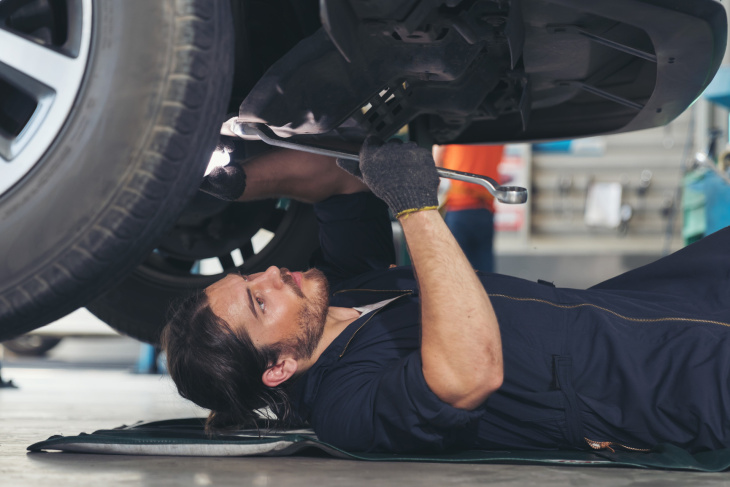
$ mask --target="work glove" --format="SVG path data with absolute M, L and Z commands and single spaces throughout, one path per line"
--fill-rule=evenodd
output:
M 431 152 L 417 146 L 414 142 L 403 143 L 399 140 L 393 140 L 386 143 L 372 135 L 365 140 L 361 149 L 359 162 L 338 158 L 337 163 L 339 167 L 362 180 L 374 194 L 385 202 L 396 217 L 400 218 L 416 211 L 434 209 L 438 207 L 437 193 L 439 184 L 439 178 Z
M 205 176 L 199 189 L 219 199 L 227 201 L 236 201 L 243 193 L 246 187 L 246 174 L 242 166 L 232 161 L 226 165 L 214 168 L 209 174 Z

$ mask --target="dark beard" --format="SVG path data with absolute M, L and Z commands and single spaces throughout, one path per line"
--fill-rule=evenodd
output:
M 316 349 L 323 334 L 329 305 L 329 285 L 327 280 L 323 273 L 317 269 L 311 269 L 305 273 L 306 279 L 317 284 L 317 291 L 316 295 L 305 301 L 301 310 L 298 318 L 300 329 L 300 333 L 289 343 L 287 347 L 297 359 L 306 359 L 310 358 Z

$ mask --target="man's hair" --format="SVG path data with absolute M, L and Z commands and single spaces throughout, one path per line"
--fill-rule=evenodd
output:
M 258 426 L 256 410 L 267 407 L 282 421 L 289 420 L 290 410 L 287 395 L 282 385 L 272 389 L 262 382 L 262 374 L 275 363 L 281 351 L 279 346 L 257 349 L 244 329 L 234 330 L 230 325 L 211 310 L 208 298 L 204 291 L 199 291 L 182 301 L 162 331 L 161 342 L 167 355 L 168 371 L 182 396 L 211 411 L 206 424 L 207 433 L 227 427 L 241 427 Z

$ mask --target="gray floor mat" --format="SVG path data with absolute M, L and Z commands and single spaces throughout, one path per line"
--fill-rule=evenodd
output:
M 206 436 L 203 430 L 204 419 L 191 418 L 143 423 L 74 436 L 55 436 L 27 447 L 30 452 L 49 451 L 135 455 L 227 456 L 286 456 L 305 452 L 322 451 L 334 457 L 369 461 L 408 462 L 490 463 L 549 464 L 592 466 L 615 466 L 715 472 L 730 469 L 730 449 L 691 454 L 683 449 L 667 444 L 659 445 L 650 452 L 614 451 L 498 451 L 470 450 L 424 455 L 365 453 L 344 451 L 319 440 L 312 430 L 286 430 L 273 433 L 254 429 L 233 431 L 224 435 Z

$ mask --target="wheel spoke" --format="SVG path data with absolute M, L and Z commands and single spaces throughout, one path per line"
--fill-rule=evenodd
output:
M 240 250 L 242 257 L 243 255 L 244 262 L 248 259 L 252 257 L 254 255 L 254 251 L 252 243 L 249 239 L 246 243 L 241 246 L 239 250 Z
M 219 256 L 218 259 L 224 271 L 228 269 L 234 268 L 235 266 L 234 260 L 230 254 L 226 254 L 226 255 Z
M 0 30 L 0 66 L 0 76 L 12 80 L 11 69 L 50 88 L 57 93 L 65 86 L 69 86 L 70 81 L 72 86 L 77 85 L 80 73 L 83 73 L 84 66 L 78 66 L 82 61 L 65 55 L 5 30 Z

